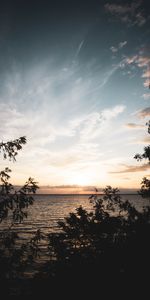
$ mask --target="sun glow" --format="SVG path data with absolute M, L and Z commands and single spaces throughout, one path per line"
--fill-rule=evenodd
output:
M 90 178 L 89 177 L 89 176 L 82 174 L 75 174 L 77 175 L 72 175 L 69 181 L 69 184 L 85 185 L 89 185 L 91 182 Z
M 99 183 L 106 179 L 107 175 L 106 170 L 103 169 L 103 171 L 96 168 L 91 168 L 93 169 L 88 169 L 79 173 L 74 173 L 70 174 L 70 176 L 67 181 L 68 184 L 75 185 L 73 184 L 78 185 L 85 186 L 90 185 L 94 185 Z

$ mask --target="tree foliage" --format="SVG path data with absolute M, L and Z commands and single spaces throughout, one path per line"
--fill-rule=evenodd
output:
M 143 154 L 137 154 L 133 157 L 138 161 L 140 161 L 144 159 L 149 161 L 147 162 L 150 163 L 150 145 L 149 145 L 145 147 L 144 146 L 144 150 Z M 149 120 L 146 124 L 147 128 L 148 126 L 147 132 L 148 130 L 148 134 L 150 134 L 150 122 Z
M 80 271 L 83 277 L 83 271 L 82 267 L 84 266 L 84 276 L 86 276 L 87 269 L 89 274 L 94 266 L 96 272 L 99 268 L 99 273 L 101 277 L 108 272 L 108 274 L 112 273 L 117 274 L 125 273 L 130 275 L 130 272 L 142 270 L 141 257 L 143 255 L 147 255 L 150 249 L 148 245 L 147 236 L 150 232 L 150 226 L 149 222 L 150 218 L 150 207 L 144 208 L 144 211 L 140 212 L 128 201 L 124 201 L 122 200 L 118 189 L 115 189 L 108 185 L 103 191 L 103 196 L 94 193 L 89 200 L 93 202 L 94 208 L 92 212 L 88 212 L 82 207 L 77 208 L 76 212 L 71 214 L 58 224 L 63 232 L 56 234 L 49 234 L 49 247 L 50 255 L 56 259 L 59 264 L 56 265 L 56 277 L 61 269 L 57 266 L 62 266 L 62 273 L 64 268 L 73 269 L 71 274 L 75 274 L 80 277 Z M 143 258 L 143 267 L 145 267 L 145 262 Z M 135 258 L 140 262 L 136 264 Z M 79 273 L 76 274 L 78 268 Z
M 26 138 L 27 137 L 23 136 L 19 138 L 11 141 L 5 142 L 1 142 L 0 145 L 0 153 L 2 153 L 5 160 L 6 159 L 8 158 L 10 160 L 16 161 L 16 157 L 18 153 L 18 150 L 19 152 L 22 148 L 22 145 L 26 144 Z
M 142 180 L 141 184 L 141 188 L 139 192 L 139 193 L 143 198 L 147 198 L 150 197 L 150 180 L 145 177 Z M 143 154 L 137 154 L 133 157 L 138 161 L 140 161 L 144 159 L 149 162 L 147 163 L 150 164 L 150 145 L 149 145 L 145 147 L 144 146 L 144 150 Z M 150 134 L 150 119 L 146 124 L 146 125 L 148 128 L 148 134 Z
M 9 182 L 10 177 L 9 173 L 12 171 L 8 168 L 5 168 L 5 170 L 0 172 L 1 187 L 0 188 L 0 222 L 8 217 L 8 212 L 11 219 L 10 212 L 12 216 L 12 222 L 22 222 L 25 217 L 27 217 L 27 211 L 24 210 L 30 205 L 32 205 L 34 200 L 31 194 L 35 193 L 38 187 L 35 181 L 30 177 L 23 187 L 22 186 L 19 190 L 15 190 L 14 186 L 10 183 Z
M 27 218 L 27 208 L 32 205 L 34 201 L 33 194 L 35 194 L 38 186 L 34 179 L 30 177 L 25 184 L 21 188 L 17 189 L 9 182 L 11 170 L 7 167 L 2 171 L 0 173 L 0 183 L 1 181 L 0 190 L 0 223 L 5 222 L 5 226 L 2 226 L 0 230 L 0 267 L 1 269 L 0 278 L 10 278 L 14 277 L 19 276 L 19 272 L 21 272 L 27 263 L 27 259 L 31 258 L 36 252 L 37 246 L 39 239 L 39 231 L 28 243 L 19 245 L 17 243 L 19 238 L 18 233 L 14 231 L 14 227 L 19 223 L 23 222 L 24 218 Z M 2 153 L 4 159 L 15 161 L 18 153 L 26 142 L 26 137 L 21 137 L 15 140 L 4 143 L 5 142 L 0 143 L 0 153 Z

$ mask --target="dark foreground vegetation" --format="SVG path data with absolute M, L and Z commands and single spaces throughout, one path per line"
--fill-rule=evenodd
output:
M 1 222 L 8 218 L 12 220 L 8 228 L 0 232 L 0 271 L 1 293 L 4 292 L 6 296 L 16 295 L 23 296 L 41 296 L 46 295 L 51 296 L 53 292 L 60 294 L 69 291 L 70 286 L 72 289 L 72 295 L 80 296 L 79 288 L 86 293 L 93 293 L 110 292 L 115 295 L 121 286 L 122 294 L 132 288 L 135 293 L 142 287 L 142 293 L 148 290 L 149 286 L 150 260 L 150 206 L 144 207 L 142 211 L 139 211 L 130 203 L 121 199 L 118 189 L 107 186 L 104 190 L 103 196 L 98 196 L 97 190 L 89 199 L 93 205 L 93 209 L 90 213 L 81 207 L 77 208 L 75 213 L 71 213 L 63 222 L 59 222 L 60 229 L 60 233 L 54 233 L 46 236 L 38 230 L 30 241 L 20 245 L 17 243 L 18 239 L 17 234 L 12 230 L 17 223 L 22 222 L 27 216 L 27 207 L 33 203 L 32 193 L 35 193 L 38 186 L 31 177 L 19 191 L 15 191 L 13 187 L 9 182 L 9 174 L 10 170 L 7 168 L 0 173 L 2 183 L 0 193 L 0 218 Z M 42 239 L 47 240 L 48 261 L 36 269 L 34 276 L 30 279 L 24 274 L 29 267 L 35 268 L 35 261 L 39 255 L 42 255 L 40 245 Z M 15 141 L 3 144 L 4 158 L 10 157 L 10 159 L 15 159 L 17 152 L 25 142 L 25 138 L 17 140 L 19 147 L 17 149 Z M 150 197 L 150 179 L 143 178 L 140 193 L 142 197 Z M 138 154 L 134 157 L 139 160 L 145 159 L 150 161 L 150 146 L 144 148 L 144 154 Z M 148 133 L 150 126 L 148 122 Z

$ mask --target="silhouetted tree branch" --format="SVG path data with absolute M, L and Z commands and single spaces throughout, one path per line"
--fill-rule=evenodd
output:
M 18 153 L 18 151 L 22 149 L 22 145 L 26 144 L 26 137 L 24 136 L 22 137 L 21 137 L 17 139 L 11 141 L 5 142 L 1 142 L 0 145 L 0 153 L 4 153 L 3 154 L 4 159 L 7 159 L 15 161 L 16 160 L 16 156 Z
M 148 160 L 149 164 L 150 162 L 150 145 L 149 145 L 145 147 L 144 148 L 144 153 L 142 154 L 137 154 L 133 157 L 138 161 L 140 161 L 144 159 Z M 150 135 L 150 122 L 149 120 L 146 124 L 146 125 L 148 128 L 148 132 Z

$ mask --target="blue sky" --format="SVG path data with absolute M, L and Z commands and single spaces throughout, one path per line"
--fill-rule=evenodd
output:
M 150 14 L 148 1 L 83 1 L 66 1 L 54 3 L 49 1 L 25 1 L 6 1 L 1 3 L 0 42 L 0 115 L 1 122 L 0 135 L 1 140 L 5 141 L 26 135 L 28 143 L 19 155 L 16 163 L 7 162 L 12 169 L 12 181 L 16 184 L 22 184 L 30 176 L 34 177 L 44 189 L 51 190 L 51 186 L 57 186 L 56 191 L 77 185 L 86 186 L 98 186 L 102 187 L 108 184 L 122 188 L 138 188 L 143 176 L 149 176 L 149 168 L 146 162 L 137 163 L 133 158 L 136 152 L 142 152 L 144 146 L 150 142 L 145 125 L 150 115 L 150 91 L 148 87 L 149 82 L 150 48 Z M 6 161 L 1 160 L 1 168 L 6 165 Z

